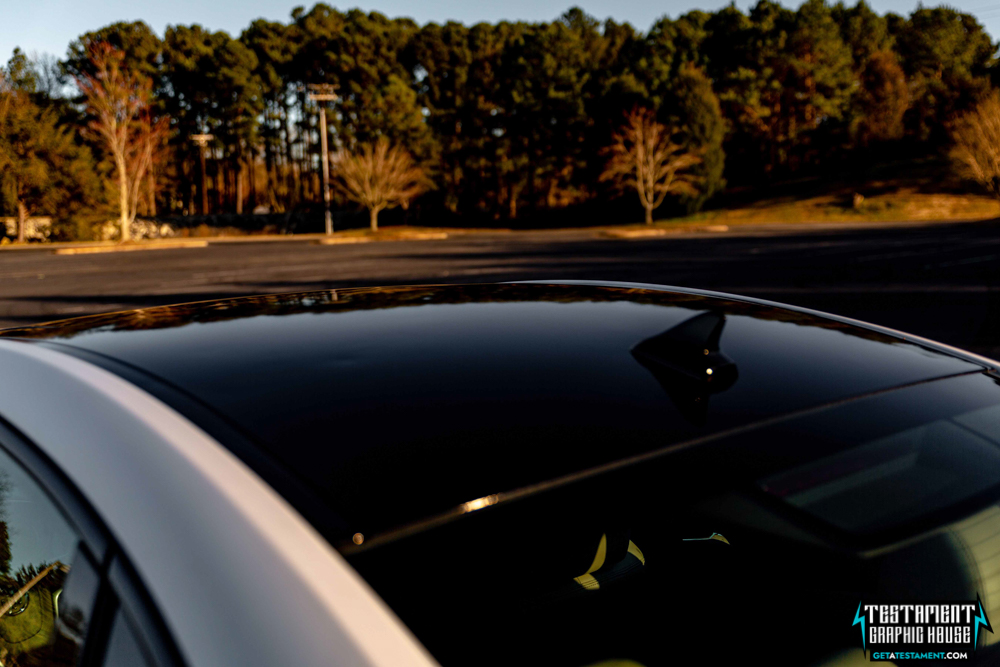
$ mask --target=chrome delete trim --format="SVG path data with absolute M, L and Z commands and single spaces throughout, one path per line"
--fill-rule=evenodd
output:
M 270 487 L 225 448 L 162 402 L 113 374 L 74 357 L 30 343 L 0 339 L 0 414 L 50 456 L 96 509 L 143 580 L 188 664 L 224 667 L 289 665 L 428 666 L 435 662 L 395 616 L 333 548 Z

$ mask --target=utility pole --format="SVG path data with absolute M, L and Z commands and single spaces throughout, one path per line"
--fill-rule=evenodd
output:
M 320 103 L 320 124 L 322 161 L 323 193 L 325 213 L 325 230 L 327 235 L 332 235 L 333 231 L 332 215 L 330 208 L 331 199 L 329 181 L 329 168 L 327 134 L 326 116 L 324 107 Z M 332 84 L 309 84 L 310 91 L 308 95 L 310 100 L 318 102 L 333 101 L 337 99 L 335 92 L 336 86 Z
M 189 138 L 199 146 L 200 162 L 200 177 L 201 183 L 200 187 L 201 193 L 201 215 L 207 215 L 206 167 L 205 149 L 209 141 L 215 138 L 213 134 L 197 134 Z

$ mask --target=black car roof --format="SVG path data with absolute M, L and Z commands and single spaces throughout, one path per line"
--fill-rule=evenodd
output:
M 35 339 L 89 356 L 119 373 L 141 375 L 168 389 L 157 394 L 199 423 L 209 411 L 252 442 L 344 521 L 335 531 L 376 533 L 446 511 L 463 503 L 797 411 L 926 380 L 982 370 L 979 364 L 878 331 L 807 313 L 744 300 L 634 286 L 507 284 L 349 289 L 231 299 L 94 316 L 1 332 L 2 336 Z M 700 368 L 685 340 L 712 328 L 720 354 L 736 368 L 728 385 L 711 386 L 685 375 L 687 367 Z M 671 335 L 700 314 L 700 328 Z

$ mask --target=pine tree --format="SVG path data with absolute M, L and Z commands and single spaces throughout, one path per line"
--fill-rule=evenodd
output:
M 724 171 L 725 165 L 725 152 L 723 146 L 726 128 L 719 101 L 712 88 L 711 82 L 703 72 L 689 61 L 679 69 L 672 92 L 672 103 L 667 108 L 670 118 L 682 128 L 682 133 L 687 144 L 701 147 L 701 162 L 690 171 L 700 178 L 700 187 L 695 195 L 685 197 L 684 201 L 690 213 L 697 211 L 714 195 L 725 187 Z
M 0 69 L 0 196 L 6 208 L 14 210 L 17 220 L 17 241 L 26 241 L 28 216 L 46 213 L 55 217 L 65 216 L 74 196 L 78 202 L 87 198 L 86 188 L 95 188 L 93 160 L 89 151 L 77 143 L 74 128 L 61 124 L 55 108 L 41 108 L 32 99 L 34 79 L 25 76 L 17 53 L 5 70 Z

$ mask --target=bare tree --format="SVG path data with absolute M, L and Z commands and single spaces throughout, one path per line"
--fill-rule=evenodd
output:
M 86 98 L 88 110 L 93 117 L 90 128 L 101 137 L 114 162 L 118 179 L 121 241 L 130 240 L 130 227 L 136 215 L 141 183 L 157 154 L 156 150 L 167 130 L 167 119 L 153 120 L 150 108 L 151 82 L 134 76 L 123 68 L 124 53 L 106 43 L 96 43 L 90 46 L 88 54 L 94 72 L 75 79 L 77 85 Z
M 696 195 L 702 178 L 689 172 L 690 168 L 703 162 L 698 151 L 689 150 L 684 146 L 673 141 L 676 131 L 656 121 L 654 114 L 647 110 L 635 110 L 627 114 L 625 124 L 613 137 L 613 143 L 604 151 L 611 156 L 600 179 L 614 181 L 622 188 L 635 188 L 645 211 L 645 222 L 651 225 L 653 221 L 653 211 L 661 205 L 668 194 Z
M 951 157 L 962 174 L 975 180 L 987 188 L 995 197 L 1000 198 L 1000 93 L 994 91 L 990 96 L 977 105 L 974 109 L 959 117 L 952 125 L 951 132 L 953 143 Z
M 155 121 L 147 108 L 137 119 L 135 133 L 135 145 L 128 158 L 127 164 L 130 175 L 129 206 L 129 222 L 133 221 L 137 214 L 144 182 L 148 199 L 148 210 L 150 215 L 155 215 L 155 173 L 154 168 L 164 155 L 164 143 L 168 130 L 168 121 L 165 117 Z
M 369 210 L 371 230 L 378 231 L 378 215 L 381 211 L 401 205 L 406 208 L 411 200 L 430 189 L 432 185 L 421 167 L 415 163 L 407 151 L 397 146 L 392 146 L 384 136 L 373 146 L 369 144 L 362 145 L 359 151 L 340 150 L 333 158 L 335 173 L 335 186 L 347 199 L 363 205 Z

